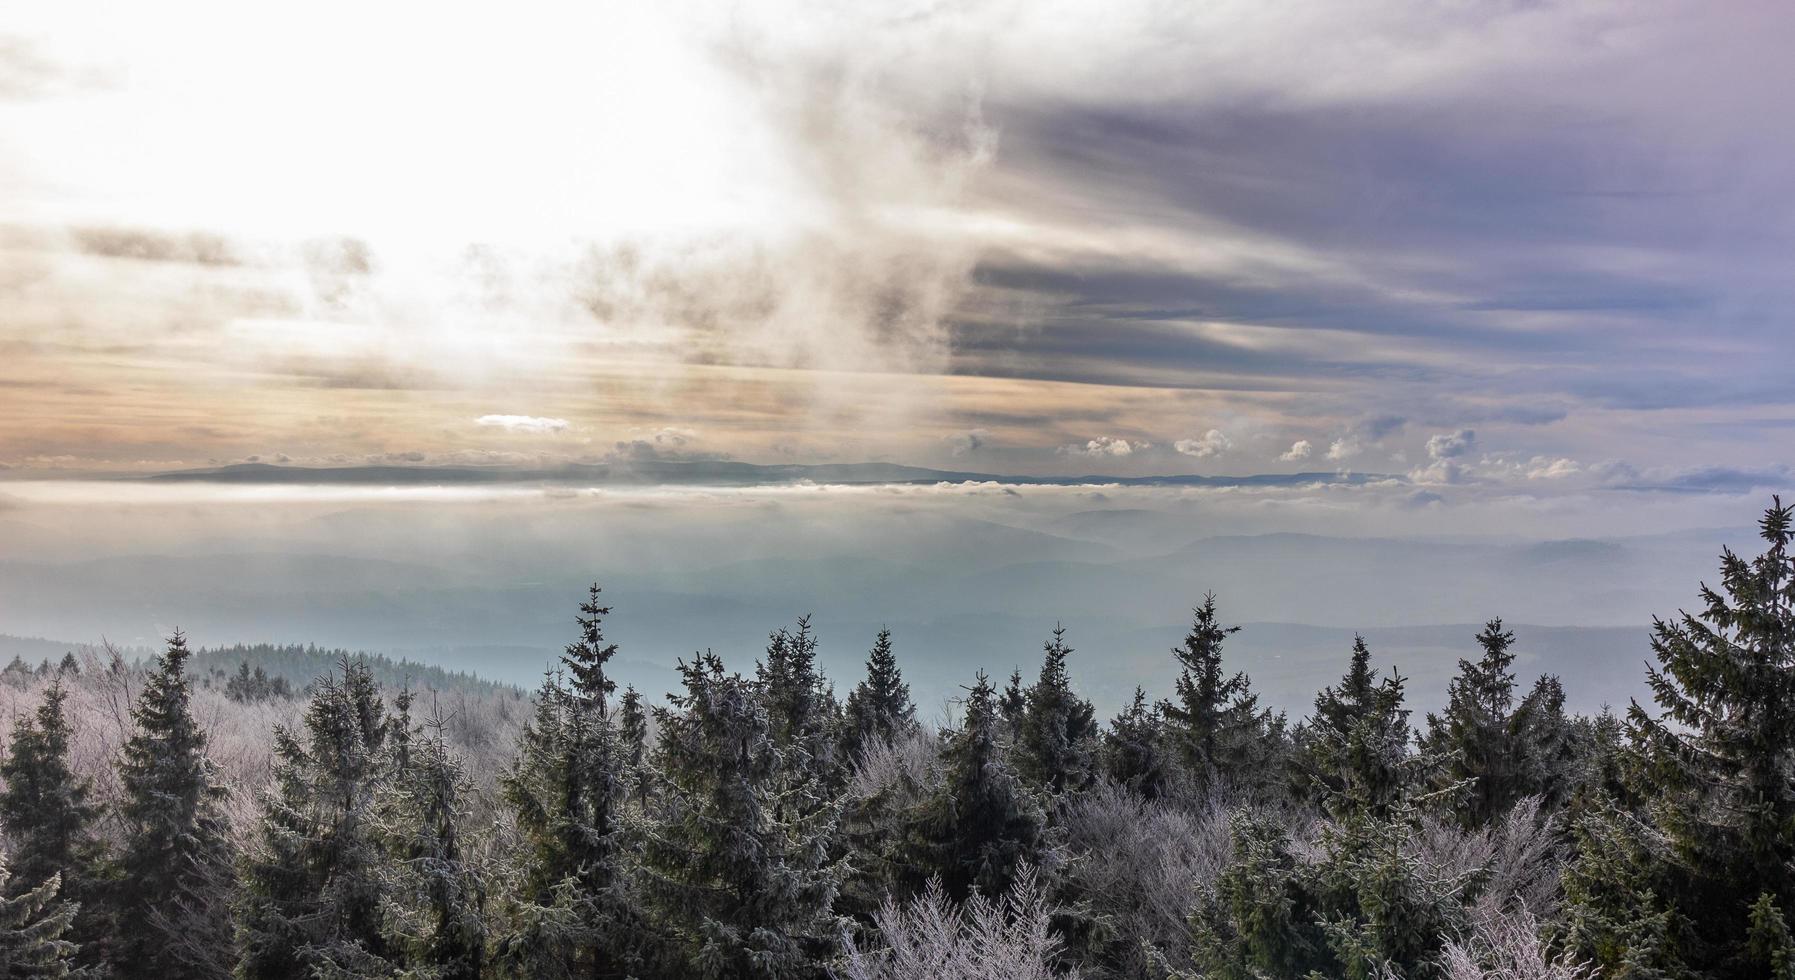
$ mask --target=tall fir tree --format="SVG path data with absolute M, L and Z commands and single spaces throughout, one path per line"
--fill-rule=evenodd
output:
M 910 699 L 909 687 L 903 680 L 893 649 L 890 630 L 881 627 L 866 663 L 867 676 L 851 691 L 846 703 L 845 714 L 844 750 L 850 761 L 858 758 L 867 747 L 891 741 L 910 732 L 915 726 L 915 708 Z
M 201 975 L 182 950 L 194 947 L 229 946 L 230 919 L 228 908 L 235 859 L 222 806 L 226 794 L 207 755 L 207 738 L 192 713 L 190 683 L 184 671 L 190 655 L 183 635 L 177 631 L 152 664 L 143 688 L 132 709 L 133 732 L 124 745 L 117 767 L 122 794 L 117 810 L 123 834 L 118 857 L 119 882 L 113 893 L 118 925 L 115 972 L 126 979 Z
M 1162 706 L 1169 733 L 1177 744 L 1187 771 L 1201 786 L 1218 782 L 1238 788 L 1264 781 L 1270 771 L 1269 760 L 1277 753 L 1283 734 L 1281 725 L 1268 709 L 1261 709 L 1245 673 L 1225 674 L 1221 649 L 1227 637 L 1239 631 L 1239 627 L 1223 627 L 1218 619 L 1215 595 L 1209 592 L 1194 613 L 1194 621 L 1181 646 L 1172 650 L 1180 669 L 1173 699 Z
M 675 967 L 667 975 L 776 980 L 822 977 L 837 948 L 844 922 L 831 910 L 845 871 L 834 847 L 842 808 L 802 750 L 780 748 L 764 684 L 726 673 L 719 658 L 706 653 L 679 665 L 684 690 L 655 712 L 660 738 L 654 757 L 661 788 L 641 829 L 643 886 Z
M 500 942 L 499 959 L 524 976 L 624 977 L 640 967 L 641 950 L 623 868 L 621 807 L 629 774 L 628 757 L 609 703 L 616 686 L 607 669 L 618 648 L 603 637 L 603 619 L 611 610 L 600 603 L 600 588 L 594 583 L 576 618 L 580 638 L 566 647 L 561 662 L 566 673 L 550 672 L 537 695 L 535 716 L 522 733 L 517 761 L 501 781 L 504 795 L 516 818 L 523 840 L 522 870 L 514 930 Z
M 638 805 L 645 803 L 652 790 L 652 774 L 647 762 L 649 739 L 648 715 L 640 694 L 633 686 L 628 686 L 620 701 L 618 720 L 619 737 L 627 788 L 627 796 Z
M 799 618 L 796 630 L 779 629 L 770 636 L 764 659 L 757 664 L 756 686 L 768 716 L 773 739 L 782 752 L 800 754 L 805 764 L 837 788 L 845 778 L 846 761 L 840 748 L 842 723 L 840 707 L 817 664 L 817 638 L 807 616 Z
M 43 978 L 47 980 L 90 975 L 75 964 L 78 945 L 67 936 L 80 907 L 77 903 L 57 900 L 61 881 L 56 875 L 34 885 L 15 886 L 4 855 L 0 855 L 0 976 L 9 979 Z
M 1043 663 L 1037 682 L 1027 690 L 1015 753 L 1019 773 L 1036 786 L 1056 794 L 1085 787 L 1092 775 L 1097 728 L 1092 704 L 1074 693 L 1066 663 L 1073 650 L 1066 642 L 1064 625 L 1056 625 L 1050 640 L 1045 643 Z
M 1547 791 L 1547 777 L 1557 769 L 1536 755 L 1538 748 L 1546 747 L 1563 723 L 1563 698 L 1555 678 L 1541 678 L 1527 699 L 1515 703 L 1515 633 L 1503 629 L 1501 619 L 1491 619 L 1476 637 L 1484 655 L 1475 661 L 1459 661 L 1459 673 L 1447 687 L 1447 706 L 1442 714 L 1429 714 L 1422 749 L 1436 768 L 1434 779 L 1442 791 L 1451 788 L 1462 796 L 1453 812 L 1466 827 L 1480 827 L 1509 811 L 1523 797 Z
M 1039 801 L 1006 762 L 1001 731 L 1003 724 L 989 678 L 981 670 L 965 701 L 960 728 L 945 735 L 940 760 L 942 780 L 912 815 L 910 835 L 913 854 L 911 889 L 921 889 L 930 877 L 938 878 L 948 895 L 961 901 L 974 889 L 988 896 L 1005 894 L 1025 865 L 1039 865 L 1049 843 L 1045 816 Z
M 391 724 L 377 684 L 365 663 L 343 656 L 336 672 L 317 681 L 300 733 L 276 728 L 274 786 L 264 801 L 257 843 L 247 860 L 238 917 L 239 977 L 243 980 L 297 980 L 319 976 L 389 976 L 405 967 L 404 950 L 395 947 L 384 915 L 391 896 L 391 874 L 378 831 L 378 803 L 392 775 Z
M 1299 780 L 1336 815 L 1353 812 L 1388 818 L 1393 807 L 1406 796 L 1417 766 L 1410 750 L 1409 712 L 1404 706 L 1404 678 L 1394 673 L 1379 681 L 1370 666 L 1370 652 L 1362 637 L 1355 637 L 1349 668 L 1338 685 L 1328 687 L 1316 696 L 1313 716 L 1298 734 Z
M 1653 812 L 1668 838 L 1678 872 L 1677 901 L 1699 925 L 1692 964 L 1718 978 L 1753 975 L 1753 969 L 1733 964 L 1731 956 L 1753 928 L 1752 905 L 1768 897 L 1766 908 L 1795 909 L 1795 641 L 1795 554 L 1789 547 L 1795 532 L 1795 510 L 1776 499 L 1759 524 L 1766 551 L 1750 561 L 1725 549 L 1720 562 L 1721 588 L 1701 587 L 1702 611 L 1654 622 L 1652 646 L 1657 662 L 1646 674 L 1658 709 L 1655 714 L 1634 701 L 1628 723 L 1647 765 L 1646 774 L 1659 791 Z
M 68 937 L 82 945 L 81 962 L 92 964 L 106 949 L 109 928 L 101 902 L 104 886 L 100 872 L 105 850 L 93 831 L 100 811 L 91 801 L 92 780 L 71 770 L 69 759 L 70 728 L 64 707 L 68 696 L 59 677 L 48 686 L 34 715 L 18 722 L 0 765 L 0 777 L 6 785 L 0 793 L 0 821 L 13 850 L 12 872 L 16 885 L 31 890 L 53 877 L 60 876 L 60 899 L 82 904 Z

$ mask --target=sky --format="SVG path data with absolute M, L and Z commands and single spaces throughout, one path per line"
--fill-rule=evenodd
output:
M 1443 500 L 1458 492 L 1540 495 L 1638 486 L 1745 493 L 1779 488 L 1794 439 L 1795 131 L 1786 121 L 1795 12 L 1785 4 L 1677 2 L 1031 3 L 874 3 L 762 2 L 473 6 L 9 3 L 0 15 L 0 462 L 11 479 L 155 471 L 233 462 L 544 464 L 642 455 L 784 462 L 886 460 L 1003 474 L 1378 472 Z
M 1795 127 L 1787 122 L 1795 7 L 1766 0 L 1362 0 L 1312 3 L 1005 0 L 590 4 L 102 4 L 17 0 L 0 6 L 0 634 L 149 647 L 178 626 L 199 642 L 316 642 L 399 652 L 528 683 L 565 640 L 582 586 L 601 578 L 640 683 L 670 683 L 673 658 L 709 646 L 745 665 L 773 628 L 814 612 L 833 676 L 851 676 L 877 628 L 892 626 L 922 695 L 950 697 L 978 665 L 1006 675 L 1062 620 L 1084 652 L 1073 670 L 1105 706 L 1165 680 L 1165 655 L 1206 590 L 1247 630 L 1231 649 L 1276 703 L 1300 709 L 1361 629 L 1413 675 L 1423 704 L 1491 615 L 1517 625 L 1525 669 L 1563 672 L 1575 704 L 1621 703 L 1636 690 L 1649 620 L 1691 602 L 1722 545 L 1752 551 L 1752 524 L 1775 492 L 1794 491 Z M 973 475 L 914 485 L 543 483 L 531 475 L 571 463 L 765 464 L 900 463 Z M 244 463 L 296 467 L 281 482 L 147 481 L 135 477 Z M 1180 475 L 1242 479 L 1121 485 L 1112 478 Z M 368 478 L 331 482 L 302 468 L 360 466 Z M 440 470 L 388 486 L 393 465 Z

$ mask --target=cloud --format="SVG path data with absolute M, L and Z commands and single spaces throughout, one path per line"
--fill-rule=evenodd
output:
M 1555 480 L 1569 478 L 1583 471 L 1581 465 L 1573 459 L 1561 457 L 1557 458 L 1550 458 L 1535 456 L 1526 463 L 1525 476 L 1531 480 Z
M 987 444 L 990 438 L 990 432 L 982 428 L 976 428 L 948 436 L 946 440 L 950 446 L 952 455 L 957 457 L 969 455 L 977 452 Z
M 1128 439 L 1112 438 L 1105 435 L 1090 440 L 1081 446 L 1076 444 L 1063 446 L 1058 449 L 1059 454 L 1070 456 L 1100 457 L 1125 457 L 1150 447 L 1151 443 L 1137 440 L 1131 443 Z
M 632 438 L 615 442 L 609 458 L 613 460 L 719 460 L 728 458 L 725 454 L 699 451 L 687 448 L 698 440 L 699 433 L 692 428 L 669 426 L 650 431 L 633 433 Z
M 1344 436 L 1331 443 L 1325 455 L 1328 460 L 1335 461 L 1343 461 L 1351 458 L 1361 453 L 1364 447 L 1356 438 L 1349 436 Z
M 1199 439 L 1185 439 L 1176 441 L 1173 447 L 1178 453 L 1199 458 L 1207 458 L 1221 455 L 1233 447 L 1232 441 L 1218 429 L 1211 428 Z
M 1470 429 L 1460 429 L 1451 433 L 1436 434 L 1427 440 L 1426 449 L 1430 458 L 1437 461 L 1461 457 L 1471 449 L 1476 439 L 1475 432 Z
M 1305 460 L 1312 456 L 1313 448 L 1310 440 L 1296 440 L 1288 451 L 1280 455 L 1279 459 L 1286 462 Z
M 1454 485 L 1467 482 L 1471 476 L 1469 470 L 1454 459 L 1436 459 L 1432 464 L 1409 471 L 1409 481 L 1422 485 Z
M 477 426 L 501 428 L 511 432 L 538 434 L 564 432 L 571 426 L 567 419 L 519 415 L 492 414 L 483 416 L 475 420 Z

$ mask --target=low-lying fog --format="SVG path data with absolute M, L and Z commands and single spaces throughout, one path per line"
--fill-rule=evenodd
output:
M 1418 707 L 1436 706 L 1478 623 L 1500 615 L 1517 629 L 1524 681 L 1542 670 L 1561 673 L 1573 708 L 1620 704 L 1640 690 L 1651 617 L 1691 606 L 1722 545 L 1755 554 L 1752 524 L 1767 502 L 1738 496 L 1603 492 L 1555 497 L 1460 493 L 1443 501 L 1397 484 L 1256 489 L 942 486 L 572 489 L 509 486 L 403 488 L 173 485 L 121 481 L 0 483 L 0 634 L 147 647 L 178 626 L 197 643 L 296 642 L 391 652 L 530 686 L 572 633 L 575 604 L 594 579 L 614 607 L 605 632 L 622 646 L 619 676 L 657 694 L 671 684 L 674 659 L 707 647 L 749 670 L 769 631 L 812 613 L 826 669 L 845 694 L 878 627 L 890 625 L 919 704 L 935 712 L 981 667 L 997 675 L 1037 669 L 1041 644 L 1057 621 L 1068 625 L 1077 681 L 1108 712 L 1141 684 L 1158 697 L 1170 691 L 1170 654 L 1203 592 L 1216 591 L 1226 621 L 1245 625 L 1228 652 L 1271 702 L 1297 713 L 1343 670 L 1353 631 L 1367 635 L 1379 666 L 1398 665 Z

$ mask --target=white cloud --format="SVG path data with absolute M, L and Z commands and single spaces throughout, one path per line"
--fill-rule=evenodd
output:
M 1144 441 L 1131 442 L 1127 440 L 1101 436 L 1090 440 L 1081 446 L 1075 444 L 1060 447 L 1058 451 L 1061 455 L 1100 457 L 1126 457 L 1138 451 L 1149 448 L 1151 444 Z
M 1529 480 L 1550 479 L 1563 479 L 1577 474 L 1582 471 L 1581 465 L 1575 460 L 1568 458 L 1549 459 L 1545 457 L 1535 456 L 1527 464 L 1525 475 Z
M 1333 441 L 1326 453 L 1326 459 L 1333 461 L 1344 461 L 1362 452 L 1364 447 L 1356 438 L 1349 436 L 1344 436 Z
M 1463 455 L 1471 449 L 1475 442 L 1475 432 L 1470 429 L 1461 429 L 1454 432 L 1437 434 L 1429 438 L 1426 448 L 1430 458 L 1436 461 L 1455 458 Z
M 1288 462 L 1308 459 L 1313 453 L 1312 443 L 1307 439 L 1295 441 L 1287 452 L 1280 455 L 1279 459 Z
M 534 433 L 556 433 L 566 431 L 571 424 L 565 419 L 522 415 L 489 414 L 475 419 L 475 424 L 484 427 L 502 428 L 511 432 Z
M 1451 459 L 1436 459 L 1436 461 L 1425 467 L 1418 468 L 1410 472 L 1409 478 L 1412 483 L 1423 485 L 1454 485 L 1466 482 L 1469 478 L 1469 473 L 1463 465 Z
M 1174 449 L 1179 453 L 1199 458 L 1207 458 L 1220 455 L 1232 448 L 1233 442 L 1218 429 L 1211 428 L 1201 438 L 1179 440 L 1174 443 Z

